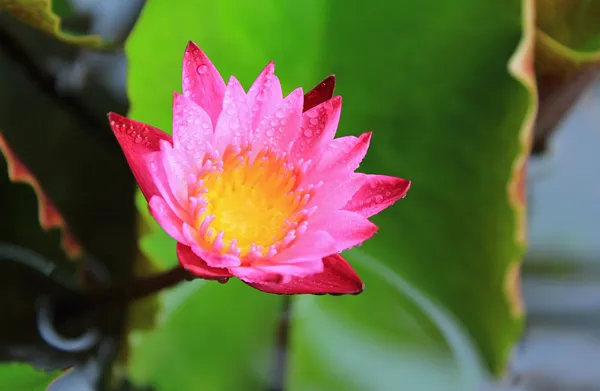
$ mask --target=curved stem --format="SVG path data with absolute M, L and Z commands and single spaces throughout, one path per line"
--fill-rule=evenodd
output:
M 127 283 L 126 285 L 110 287 L 81 293 L 74 297 L 71 297 L 58 308 L 58 312 L 65 317 L 79 316 L 105 309 L 117 303 L 126 303 L 149 296 L 165 289 L 175 286 L 184 281 L 189 279 L 189 273 L 179 265 L 171 269 L 160 274 L 145 278 L 136 279 Z

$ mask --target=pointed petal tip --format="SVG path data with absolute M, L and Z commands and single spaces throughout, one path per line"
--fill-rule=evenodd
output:
M 334 75 L 330 75 L 322 81 L 316 86 L 312 89 L 306 93 L 304 101 L 304 107 L 303 111 L 306 111 L 332 98 L 335 86 L 335 80 L 336 80 Z
M 186 51 L 189 50 L 199 50 L 201 51 L 200 47 L 193 41 L 191 40 L 189 40 L 186 45 Z

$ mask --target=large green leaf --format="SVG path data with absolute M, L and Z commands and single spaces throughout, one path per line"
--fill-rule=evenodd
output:
M 48 373 L 36 370 L 26 364 L 21 364 L 15 363 L 13 364 L 8 364 L 0 365 L 0 384 L 3 389 L 18 391 L 44 391 L 58 374 L 59 373 Z
M 361 171 L 401 176 L 414 181 L 408 198 L 374 219 L 381 229 L 375 238 L 347 256 L 364 276 L 368 287 L 362 296 L 345 298 L 303 298 L 295 302 L 299 319 L 292 324 L 291 385 L 293 390 L 361 390 L 384 385 L 391 390 L 402 381 L 401 365 L 422 370 L 414 375 L 415 385 L 447 384 L 465 365 L 452 363 L 473 356 L 467 341 L 472 338 L 490 370 L 500 372 L 521 329 L 522 317 L 518 287 L 518 266 L 524 251 L 523 225 L 522 170 L 536 99 L 529 72 L 533 30 L 531 2 L 462 0 L 455 2 L 394 2 L 343 0 L 290 2 L 237 0 L 189 1 L 174 3 L 149 2 L 126 47 L 130 60 L 129 94 L 132 102 L 131 117 L 170 131 L 172 90 L 180 90 L 181 61 L 186 41 L 195 40 L 208 54 L 225 77 L 234 73 L 246 87 L 269 60 L 274 59 L 286 92 L 299 85 L 309 88 L 329 73 L 335 73 L 344 102 L 340 135 L 375 130 L 371 148 Z M 273 315 L 265 315 L 262 325 L 249 315 L 253 311 L 266 313 L 270 297 L 257 298 L 251 310 L 243 300 L 251 290 L 208 283 L 219 293 L 198 293 L 198 305 L 182 307 L 177 327 L 171 325 L 156 332 L 203 335 L 214 330 L 213 322 L 219 322 L 222 340 L 253 327 L 259 334 L 272 329 Z M 164 386 L 176 381 L 180 390 L 196 389 L 197 385 L 179 383 L 180 376 L 211 384 L 216 370 L 224 378 L 245 373 L 238 355 L 254 356 L 256 350 L 235 344 L 228 352 L 215 335 L 213 343 L 197 349 L 174 349 L 164 364 L 177 354 L 199 364 L 191 369 L 170 367 L 141 378 Z M 157 229 L 152 240 L 141 238 L 150 254 L 168 254 L 174 245 Z M 142 353 L 133 356 L 134 373 L 151 372 L 158 358 Z M 221 305 L 233 313 L 223 320 L 213 317 L 201 324 L 204 307 Z M 232 365 L 202 367 L 215 353 L 231 356 Z M 435 360 L 446 373 L 434 382 L 429 382 Z M 373 372 L 374 364 L 388 362 L 389 368 Z M 453 319 L 460 321 L 468 332 L 466 339 Z M 186 347 L 192 342 L 173 334 L 169 340 L 181 338 Z M 460 345 L 470 354 L 456 354 Z

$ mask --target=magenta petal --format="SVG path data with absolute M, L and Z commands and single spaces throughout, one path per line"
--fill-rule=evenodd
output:
M 280 283 L 276 281 L 270 282 L 265 281 L 259 282 L 245 282 L 249 285 L 264 292 L 279 294 L 334 294 L 338 295 L 347 294 L 357 294 L 363 291 L 364 285 L 356 273 L 344 258 L 338 254 L 334 254 L 323 258 L 324 270 L 320 273 L 302 277 L 291 277 L 286 283 Z
M 305 94 L 304 99 L 304 104 L 303 111 L 306 111 L 332 98 L 335 86 L 336 79 L 334 75 L 331 75 L 325 79 L 311 90 Z
M 223 101 L 223 108 L 220 114 L 215 128 L 214 145 L 217 150 L 223 152 L 226 147 L 232 145 L 240 146 L 246 144 L 250 138 L 251 112 L 248 103 L 248 98 L 239 81 L 232 75 L 228 83 Z
M 195 43 L 190 41 L 187 46 L 184 55 L 183 66 L 182 83 L 183 95 L 189 98 L 205 110 L 211 118 L 213 125 L 215 124 L 221 111 L 225 88 L 225 84 L 221 76 L 210 60 L 206 55 Z
M 163 229 L 174 239 L 179 242 L 186 241 L 182 233 L 183 222 L 171 209 L 163 198 L 159 196 L 153 196 L 149 201 L 148 205 L 151 214 Z
M 188 98 L 177 93 L 174 93 L 173 108 L 173 141 L 174 147 L 183 151 L 195 162 L 200 164 L 205 155 L 206 151 L 210 151 L 214 136 L 214 127 L 208 114 L 203 109 Z
M 317 171 L 326 171 L 328 172 L 342 170 L 349 172 L 354 172 L 359 166 L 366 154 L 371 140 L 372 132 L 368 132 L 360 135 L 359 137 L 349 136 L 338 138 L 333 140 L 323 154 L 322 160 L 317 164 Z
M 295 140 L 291 150 L 291 155 L 298 159 L 314 159 L 315 156 L 320 157 L 333 140 L 338 127 L 341 111 L 342 98 L 337 96 L 310 109 L 302 114 L 301 128 Z
M 152 175 L 150 174 L 145 156 L 160 149 L 160 141 L 164 140 L 172 143 L 171 136 L 154 127 L 122 116 L 112 112 L 108 114 L 111 127 L 121 147 L 132 172 L 142 192 L 148 201 L 153 195 L 157 195 L 158 191 L 153 181 Z
M 181 243 L 177 243 L 176 251 L 179 262 L 183 267 L 197 277 L 209 280 L 220 280 L 233 277 L 226 268 L 216 268 L 208 266 L 203 259 L 197 256 L 191 249 L 191 248 Z
M 389 207 L 407 193 L 412 183 L 406 179 L 382 175 L 365 175 L 366 181 L 347 204 L 343 209 L 358 213 L 365 217 L 370 217 Z
M 270 112 L 283 100 L 283 96 L 280 81 L 274 74 L 274 63 L 270 62 L 261 72 L 249 90 L 247 95 L 249 104 L 252 109 L 252 127 L 255 128 L 258 126 L 260 120 L 266 116 Z
M 328 214 L 324 214 L 321 218 L 321 221 L 314 221 L 312 229 L 325 230 L 334 238 L 337 252 L 341 252 L 356 246 L 371 238 L 377 232 L 378 228 L 375 224 L 370 221 L 365 217 L 357 213 L 345 210 L 339 210 Z
M 258 146 L 257 151 L 265 146 L 269 146 L 279 152 L 289 152 L 292 143 L 297 138 L 302 116 L 302 112 L 303 92 L 301 88 L 297 88 L 275 106 L 271 112 L 264 117 L 254 131 L 252 142 L 255 146 Z

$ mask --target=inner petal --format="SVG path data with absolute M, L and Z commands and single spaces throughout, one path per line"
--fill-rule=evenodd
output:
M 192 190 L 191 205 L 194 225 L 198 232 L 198 244 L 205 249 L 239 256 L 244 264 L 266 257 L 272 257 L 283 249 L 289 247 L 306 230 L 308 217 L 310 213 L 306 206 L 315 192 L 314 186 L 299 188 L 304 176 L 304 167 L 292 164 L 286 155 L 267 147 L 262 149 L 257 153 L 252 153 L 251 146 L 246 147 L 230 146 L 226 150 L 221 161 L 209 164 L 214 168 L 199 175 L 197 186 Z

